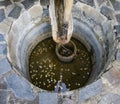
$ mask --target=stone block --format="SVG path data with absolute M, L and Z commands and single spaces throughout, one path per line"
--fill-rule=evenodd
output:
M 120 1 L 118 0 L 119 1 L 115 0 L 110 0 L 115 10 L 118 11 L 120 10 Z
M 106 6 L 102 6 L 101 9 L 101 11 L 100 12 L 110 20 L 114 19 L 114 16 L 113 15 L 114 11 L 110 8 Z
M 35 5 L 28 10 L 30 11 L 28 11 L 31 16 L 32 19 L 35 19 L 42 16 L 42 7 L 38 4 L 39 5 Z
M 39 104 L 57 104 L 57 93 L 52 93 L 42 92 L 44 93 L 39 93 Z
M 4 9 L 0 9 L 0 22 L 2 22 L 5 18 L 5 14 Z
M 11 70 L 11 67 L 7 59 L 8 58 L 2 58 L 4 59 L 0 59 L 0 75 L 4 74 Z
M 15 6 L 9 14 L 8 16 L 16 19 L 20 16 L 21 8 L 22 7 L 16 6 Z
M 34 2 L 37 0 L 25 0 L 21 3 L 24 5 L 25 9 L 28 9 L 34 5 Z
M 1 33 L 5 35 L 7 34 L 9 30 L 12 23 L 13 22 L 8 22 L 6 18 L 4 21 L 0 23 L 0 33 Z
M 0 44 L 0 54 L 2 55 L 6 55 L 7 53 L 7 45 L 5 44 Z
M 109 93 L 105 95 L 101 98 L 101 99 L 98 104 L 120 104 L 120 95 Z
M 8 92 L 6 91 L 0 91 L 0 104 L 7 104 L 7 102 Z
M 98 80 L 95 82 L 89 85 L 84 88 L 82 88 L 79 92 L 79 102 L 82 102 L 96 95 L 101 93 L 102 91 L 102 82 L 100 78 L 99 80 Z
M 22 77 L 15 74 L 13 74 L 11 75 L 6 77 L 8 88 L 11 88 L 16 97 L 29 100 L 34 100 L 35 99 L 35 95 L 29 82 L 22 78 Z

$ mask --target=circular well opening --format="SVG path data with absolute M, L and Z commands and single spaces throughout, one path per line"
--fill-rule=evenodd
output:
M 76 47 L 76 54 L 75 59 L 66 63 L 66 59 L 65 62 L 61 61 L 56 54 L 55 48 L 56 50 L 56 43 L 51 39 L 53 38 L 47 38 L 38 43 L 32 51 L 30 55 L 29 62 L 29 70 L 31 81 L 33 84 L 40 88 L 50 91 L 54 91 L 56 92 L 61 91 L 65 91 L 77 89 L 84 86 L 87 82 L 89 78 L 92 71 L 92 67 L 91 52 L 89 52 L 85 46 L 78 40 L 74 38 L 71 39 L 74 43 Z M 60 83 L 61 81 L 61 85 Z

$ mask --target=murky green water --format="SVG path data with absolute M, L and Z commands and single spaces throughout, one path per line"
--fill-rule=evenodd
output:
M 52 39 L 53 38 L 49 38 L 45 40 L 44 40 L 37 45 L 32 52 L 29 59 L 29 67 L 30 77 L 33 84 L 40 88 L 50 91 L 54 91 L 55 89 L 55 87 L 60 79 L 60 76 L 62 76 L 62 82 L 65 83 L 66 86 L 68 90 L 78 89 L 79 88 L 85 85 L 86 83 L 87 82 L 92 70 L 92 64 L 91 66 L 92 61 L 91 60 L 91 56 L 89 52 L 87 50 L 83 44 L 82 44 L 77 40 L 72 38 L 72 41 L 76 44 L 77 48 L 77 55 L 75 59 L 72 62 L 68 63 L 64 63 L 60 61 L 59 60 L 56 55 L 55 52 L 55 47 L 56 45 Z

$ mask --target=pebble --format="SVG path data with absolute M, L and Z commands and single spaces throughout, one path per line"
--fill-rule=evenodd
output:
M 32 71 L 29 72 L 32 74 Z
M 88 75 L 91 73 L 87 72 L 87 76 Z
M 72 75 L 76 75 L 76 73 L 72 72 Z
M 85 76 L 82 77 L 85 78 Z
M 40 61 L 35 62 L 38 64 L 39 62 Z
M 84 70 L 87 70 L 89 68 L 84 68 Z
M 42 76 L 44 75 L 40 75 L 40 78 L 44 77 Z
M 80 70 L 83 70 L 81 67 Z
M 38 78 L 35 79 L 38 80 Z
M 68 84 L 69 87 L 72 85 Z

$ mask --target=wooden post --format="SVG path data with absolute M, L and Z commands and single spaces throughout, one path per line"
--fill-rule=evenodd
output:
M 73 27 L 72 12 L 73 0 L 50 0 L 49 11 L 50 16 L 51 20 L 52 30 L 52 36 L 54 41 L 58 43 L 65 44 L 69 42 L 71 38 L 73 31 Z

